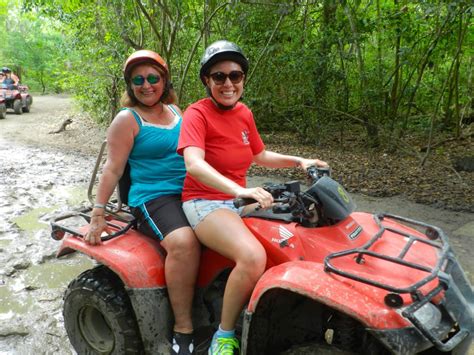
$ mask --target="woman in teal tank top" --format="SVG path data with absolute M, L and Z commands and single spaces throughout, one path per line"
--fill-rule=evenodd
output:
M 116 187 L 127 165 L 130 167 L 131 186 L 128 195 L 128 204 L 137 219 L 139 230 L 145 234 L 160 239 L 167 253 L 165 264 L 165 274 L 168 292 L 175 320 L 171 354 L 194 354 L 192 314 L 192 303 L 200 256 L 200 245 L 191 228 L 182 210 L 181 194 L 185 173 L 184 159 L 176 151 L 182 120 L 182 114 L 178 107 L 174 105 L 177 96 L 171 86 L 167 64 L 157 53 L 147 50 L 134 52 L 127 60 L 124 67 L 124 76 L 127 87 L 121 102 L 124 108 L 115 117 L 107 132 L 107 160 L 100 178 L 89 230 L 85 238 L 86 243 L 94 245 L 101 243 L 101 235 L 103 231 L 109 232 L 104 219 L 104 208 Z

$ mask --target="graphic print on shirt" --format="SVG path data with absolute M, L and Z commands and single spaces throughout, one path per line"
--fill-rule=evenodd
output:
M 242 140 L 245 145 L 249 145 L 250 144 L 249 141 L 249 133 L 247 129 L 245 129 L 241 132 L 242 136 Z

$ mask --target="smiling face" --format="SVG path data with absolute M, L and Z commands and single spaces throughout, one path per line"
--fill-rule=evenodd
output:
M 238 101 L 242 95 L 243 91 L 243 86 L 244 80 L 240 81 L 241 82 L 235 84 L 231 82 L 230 78 L 227 77 L 224 83 L 220 85 L 215 83 L 211 76 L 213 74 L 219 72 L 226 74 L 228 74 L 234 71 L 242 71 L 241 67 L 238 63 L 231 61 L 223 61 L 212 66 L 209 72 L 209 75 L 205 77 L 206 79 L 206 83 L 210 91 L 212 96 L 216 102 L 224 106 L 234 106 Z
M 160 99 L 162 95 L 164 90 L 165 80 L 163 75 L 156 67 L 149 64 L 140 64 L 132 69 L 130 77 L 132 81 L 130 84 L 134 95 L 139 102 L 147 106 L 152 106 L 156 104 Z M 139 85 L 133 84 L 133 77 L 140 76 L 144 78 L 148 78 L 149 75 L 155 76 L 159 76 L 159 81 L 154 84 L 150 84 L 148 80 L 146 79 L 144 80 L 143 85 Z

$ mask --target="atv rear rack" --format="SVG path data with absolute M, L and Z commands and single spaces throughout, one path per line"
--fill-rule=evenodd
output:
M 56 217 L 50 222 L 51 228 L 51 237 L 56 240 L 61 240 L 66 233 L 82 238 L 85 237 L 84 233 L 77 229 L 60 223 L 70 219 L 79 217 L 85 220 L 89 224 L 91 220 L 91 214 L 92 208 L 87 208 L 82 210 L 67 212 Z M 112 211 L 107 209 L 105 217 L 107 226 L 116 231 L 111 234 L 100 237 L 102 241 L 106 241 L 124 234 L 132 227 L 136 228 L 136 220 L 130 212 L 122 209 L 118 210 L 116 208 Z M 111 222 L 113 220 L 123 223 L 121 225 Z
M 472 313 L 464 310 L 471 309 L 474 302 L 474 294 L 467 279 L 448 242 L 447 237 L 440 228 L 421 222 L 390 214 L 375 214 L 374 219 L 380 229 L 366 244 L 361 247 L 330 254 L 324 259 L 324 267 L 326 272 L 332 272 L 338 275 L 392 292 L 385 297 L 385 302 L 388 306 L 396 308 L 403 306 L 403 299 L 396 294 L 409 294 L 414 302 L 400 312 L 433 344 L 441 351 L 450 351 L 473 332 Z M 340 269 L 331 264 L 331 260 L 343 257 L 349 255 L 355 255 L 355 262 L 362 263 L 365 255 L 375 258 L 425 272 L 427 276 L 409 286 L 400 288 L 349 272 Z M 416 312 L 444 290 L 445 296 L 439 306 L 443 315 L 443 319 L 448 325 L 448 330 L 455 330 L 455 335 L 445 342 L 439 339 L 439 334 L 434 329 L 430 329 L 417 317 Z M 434 267 L 430 267 L 405 260 L 406 255 L 415 242 L 423 243 L 439 250 L 438 259 Z M 396 236 L 406 238 L 407 242 L 397 257 L 393 257 L 369 250 L 377 241 L 383 238 L 385 231 L 390 231 Z M 382 222 L 386 217 L 412 226 L 424 228 L 427 239 L 416 236 L 401 230 L 386 226 Z M 439 281 L 438 285 L 424 295 L 420 292 L 420 288 L 435 278 Z

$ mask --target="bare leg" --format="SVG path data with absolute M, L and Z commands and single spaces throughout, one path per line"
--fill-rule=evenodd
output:
M 265 270 L 266 260 L 266 254 L 263 247 L 247 228 L 240 217 L 234 212 L 224 209 L 219 209 L 208 215 L 203 221 L 199 223 L 195 231 L 199 239 L 203 244 L 237 263 L 228 278 L 224 294 L 223 306 L 221 318 L 221 327 L 225 330 L 230 330 L 235 328 L 236 322 L 256 283 Z
M 195 285 L 199 266 L 200 256 L 200 244 L 190 227 L 184 227 L 176 230 L 167 235 L 161 243 L 167 252 L 165 263 L 165 275 L 171 306 L 173 310 L 175 320 L 174 331 L 182 333 L 190 333 L 193 331 L 192 316 L 192 307 Z

